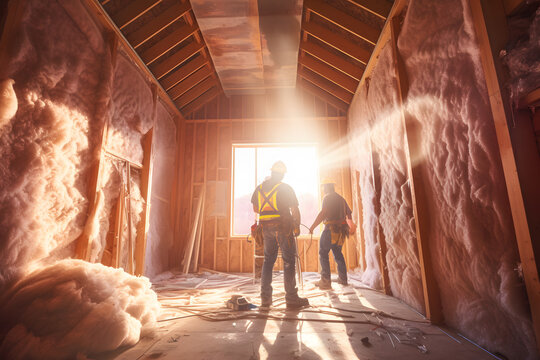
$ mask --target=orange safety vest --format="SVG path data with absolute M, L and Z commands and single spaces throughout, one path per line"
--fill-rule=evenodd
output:
M 277 204 L 277 191 L 281 183 L 277 183 L 269 192 L 265 193 L 262 188 L 262 183 L 258 188 L 258 202 L 259 216 L 259 220 L 263 221 L 276 219 L 280 217 Z

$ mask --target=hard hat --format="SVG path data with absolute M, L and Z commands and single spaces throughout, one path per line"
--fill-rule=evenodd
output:
M 335 180 L 334 182 L 333 180 L 329 178 L 325 178 L 321 183 L 321 185 L 324 185 L 335 184 Z
M 282 161 L 278 161 L 274 163 L 271 169 L 272 173 L 273 172 L 284 174 L 287 172 L 287 169 L 285 165 Z

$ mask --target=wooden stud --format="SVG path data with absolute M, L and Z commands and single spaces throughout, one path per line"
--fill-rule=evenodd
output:
M 153 159 L 154 155 L 153 150 L 153 138 L 154 128 L 152 128 L 144 136 L 142 140 L 143 150 L 143 169 L 141 175 L 141 194 L 145 202 L 145 204 L 141 220 L 140 226 L 137 233 L 135 248 L 135 275 L 139 276 L 144 274 L 147 234 L 149 226 L 149 217 L 151 209 L 151 195 L 153 167 Z
M 379 17 L 385 21 L 392 8 L 392 3 L 388 1 L 384 0 L 347 0 L 348 2 L 357 6 Z
M 305 22 L 303 26 L 303 30 L 321 41 L 349 56 L 365 64 L 367 63 L 371 56 L 371 52 L 361 47 L 353 42 L 334 32 L 320 25 L 313 22 Z
M 122 29 L 137 19 L 162 2 L 162 0 L 136 0 L 129 3 L 119 11 L 111 16 L 111 17 L 115 22 L 119 29 Z
M 323 77 L 337 85 L 353 94 L 354 94 L 358 85 L 358 81 L 339 71 L 338 71 L 333 67 L 323 62 L 318 60 L 317 58 L 302 54 L 299 61 L 302 65 Z
M 208 77 L 189 90 L 189 91 L 175 100 L 175 102 L 181 109 L 197 98 L 207 91 L 217 83 L 213 77 Z
M 152 63 L 176 46 L 185 40 L 198 30 L 198 27 L 191 25 L 184 25 L 179 28 L 159 41 L 154 45 L 142 53 L 141 56 L 142 59 L 147 65 Z
M 540 287 L 538 262 L 535 256 L 531 235 L 531 229 L 527 219 L 521 186 L 518 176 L 518 171 L 508 127 L 510 110 L 509 105 L 501 94 L 504 90 L 504 82 L 500 81 L 502 71 L 498 53 L 506 44 L 505 34 L 508 29 L 500 24 L 505 22 L 505 16 L 500 3 L 490 4 L 481 0 L 469 0 L 470 9 L 480 51 L 480 58 L 486 81 L 487 88 L 503 169 L 520 259 L 530 307 L 533 326 L 536 337 L 537 346 L 540 350 Z
M 132 47 L 136 49 L 157 34 L 187 13 L 191 9 L 190 2 L 184 2 L 182 3 L 178 3 L 172 6 L 161 13 L 151 21 L 132 33 L 127 35 L 127 39 Z
M 344 89 L 337 85 L 323 78 L 316 74 L 312 71 L 301 66 L 298 73 L 301 77 L 316 85 L 335 97 L 348 104 L 350 104 L 353 98 L 353 94 Z
M 359 20 L 345 12 L 338 9 L 321 0 L 304 0 L 304 7 L 317 14 L 321 17 L 351 33 L 359 37 L 370 44 L 375 45 L 380 34 L 379 30 Z
M 355 182 L 356 192 L 357 208 L 358 212 L 357 221 L 357 230 L 358 228 L 357 234 L 360 236 L 357 238 L 359 250 L 360 251 L 359 258 L 360 266 L 361 270 L 366 270 L 365 247 L 366 247 L 365 242 L 365 237 L 363 225 L 363 205 L 362 201 L 360 183 L 359 185 L 360 176 L 359 172 L 355 170 L 354 184 Z
M 193 42 L 181 49 L 177 52 L 170 56 L 162 62 L 158 64 L 150 66 L 150 69 L 156 78 L 159 79 L 168 74 L 178 66 L 200 51 L 204 48 L 204 44 L 200 44 Z
M 213 74 L 213 73 L 207 64 L 193 73 L 184 80 L 176 85 L 168 91 L 169 95 L 171 99 L 175 100 L 188 91 L 203 80 L 207 78 Z
M 164 89 L 167 90 L 171 89 L 174 85 L 178 84 L 194 72 L 199 69 L 203 66 L 209 63 L 202 56 L 198 56 L 193 59 L 181 67 L 170 75 L 161 80 L 161 83 Z
M 398 93 L 398 99 L 401 111 L 402 124 L 405 131 L 405 151 L 408 175 L 410 184 L 413 212 L 415 221 L 417 243 L 423 289 L 426 317 L 434 323 L 443 323 L 443 316 L 440 295 L 437 282 L 433 273 L 429 240 L 429 222 L 430 214 L 426 192 L 429 185 L 423 176 L 423 162 L 412 163 L 412 159 L 420 159 L 422 152 L 421 128 L 412 117 L 405 113 L 404 107 L 408 94 L 408 79 L 404 63 L 400 56 L 397 44 L 400 28 L 398 17 L 393 16 L 390 20 L 391 41 Z

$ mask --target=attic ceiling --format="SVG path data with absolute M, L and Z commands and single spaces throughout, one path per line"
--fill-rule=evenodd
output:
M 346 111 L 351 101 L 392 6 L 392 2 L 385 0 L 226 0 L 98 0 L 103 8 L 184 116 L 188 115 L 215 98 L 223 92 L 227 95 L 248 94 L 263 94 L 269 90 L 300 88 Z

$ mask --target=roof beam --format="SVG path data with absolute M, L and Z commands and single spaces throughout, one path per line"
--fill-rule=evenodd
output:
M 127 34 L 127 38 L 131 45 L 135 48 L 139 47 L 155 35 L 181 17 L 191 9 L 189 1 L 183 3 L 179 3 L 170 7 L 141 28 L 131 34 Z
M 330 94 L 348 104 L 350 104 L 354 95 L 339 86 L 323 78 L 316 74 L 312 71 L 302 66 L 300 66 L 298 73 L 300 76 L 323 89 Z
M 163 0 L 135 0 L 130 3 L 119 11 L 113 15 L 111 17 L 119 28 L 122 29 L 146 13 L 161 2 Z
M 345 103 L 331 94 L 303 78 L 299 78 L 299 83 L 303 89 L 316 96 L 322 99 L 333 106 L 346 112 L 348 108 L 348 104 Z
M 198 27 L 195 25 L 189 25 L 185 24 L 167 36 L 145 51 L 141 55 L 141 57 L 146 64 L 150 64 L 167 52 L 186 39 L 198 30 Z
M 305 8 L 315 13 L 334 24 L 344 29 L 368 42 L 374 46 L 377 42 L 378 38 L 380 34 L 379 30 L 332 6 L 321 0 L 305 0 L 304 3 Z
M 348 2 L 357 6 L 379 17 L 385 21 L 392 8 L 392 3 L 385 0 L 347 0 Z
M 151 66 L 151 70 L 157 79 L 160 79 L 164 76 L 170 72 L 180 64 L 184 62 L 192 56 L 200 51 L 204 48 L 204 44 L 200 43 L 193 42 L 181 49 L 177 52 L 170 56 L 162 62 L 156 65 Z
M 336 33 L 333 32 L 326 28 L 311 21 L 309 21 L 304 23 L 303 30 L 311 35 L 347 55 L 359 61 L 364 64 L 368 63 L 371 53 L 367 50 L 362 48 L 358 45 Z
M 192 88 L 186 93 L 179 97 L 175 102 L 180 108 L 184 107 L 214 86 L 216 85 L 216 79 L 212 76 L 202 81 Z
M 191 113 L 197 110 L 204 105 L 208 103 L 218 96 L 220 94 L 220 90 L 216 87 L 214 87 L 193 101 L 188 105 L 183 108 L 182 109 L 182 113 L 186 116 Z
M 301 45 L 301 50 L 307 53 L 331 66 L 355 79 L 360 80 L 363 73 L 363 69 L 345 60 L 341 57 L 335 54 L 312 42 L 304 41 Z
M 347 75 L 337 70 L 333 67 L 305 53 L 302 53 L 299 61 L 302 65 L 339 86 L 350 92 L 354 94 L 358 85 L 358 80 L 354 79 Z
M 206 64 L 208 64 L 208 60 L 207 60 L 202 56 L 197 56 L 196 58 L 184 65 L 170 75 L 165 78 L 161 81 L 161 84 L 166 91 L 170 89 L 177 84 L 182 81 L 194 72 Z
M 181 96 L 207 77 L 211 76 L 213 72 L 211 70 L 207 64 L 193 73 L 188 77 L 168 91 L 169 96 L 174 100 Z

